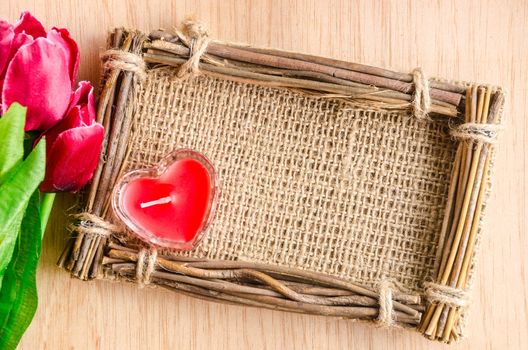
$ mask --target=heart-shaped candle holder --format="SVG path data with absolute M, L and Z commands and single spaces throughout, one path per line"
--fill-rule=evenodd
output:
M 153 168 L 137 170 L 128 173 L 119 180 L 114 190 L 112 203 L 115 213 L 131 231 L 135 233 L 142 239 L 159 246 L 187 250 L 193 249 L 202 237 L 205 230 L 214 212 L 215 198 L 217 194 L 216 179 L 216 174 L 211 163 L 204 155 L 189 149 L 182 149 L 173 152 Z

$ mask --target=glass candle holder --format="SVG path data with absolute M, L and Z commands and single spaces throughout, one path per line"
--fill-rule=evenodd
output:
M 216 175 L 212 163 L 201 153 L 188 149 L 181 149 L 173 152 L 166 157 L 156 166 L 146 169 L 135 170 L 126 174 L 118 180 L 113 192 L 112 205 L 116 216 L 134 233 L 141 239 L 158 246 L 186 250 L 192 250 L 201 239 L 214 213 L 217 194 Z

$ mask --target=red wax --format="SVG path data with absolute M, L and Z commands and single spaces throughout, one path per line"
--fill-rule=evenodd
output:
M 211 195 L 211 179 L 208 170 L 198 160 L 188 158 L 176 160 L 159 178 L 146 177 L 135 179 L 126 184 L 122 190 L 120 202 L 123 210 L 134 224 L 143 230 L 159 238 L 179 242 L 189 242 L 198 234 L 206 219 Z M 157 204 L 152 203 L 161 199 L 163 203 Z

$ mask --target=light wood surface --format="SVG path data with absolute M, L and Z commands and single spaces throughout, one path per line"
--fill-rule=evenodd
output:
M 14 21 L 22 9 L 29 9 L 48 26 L 68 27 L 79 43 L 82 54 L 80 78 L 98 82 L 99 68 L 98 57 L 104 46 L 107 30 L 115 26 L 135 27 L 146 31 L 160 27 L 170 28 L 190 14 L 207 23 L 215 38 L 311 53 L 407 71 L 419 65 L 429 74 L 448 78 L 491 83 L 503 86 L 508 93 L 505 118 L 506 129 L 501 136 L 497 154 L 494 188 L 487 210 L 486 234 L 480 249 L 480 261 L 469 322 L 469 338 L 450 349 L 528 349 L 527 263 L 528 245 L 528 152 L 527 92 L 528 88 L 528 3 L 524 1 L 465 1 L 461 0 L 423 1 L 198 1 L 81 0 L 75 1 L 1 0 L 0 17 Z M 65 228 L 68 211 L 75 199 L 61 195 L 44 242 L 43 256 L 38 275 L 40 303 L 36 318 L 23 339 L 20 349 L 368 349 L 399 349 L 448 348 L 444 345 L 429 342 L 417 334 L 396 330 L 377 329 L 370 325 L 329 318 L 300 315 L 208 303 L 160 290 L 142 289 L 123 283 L 76 281 L 54 266 L 67 235 Z

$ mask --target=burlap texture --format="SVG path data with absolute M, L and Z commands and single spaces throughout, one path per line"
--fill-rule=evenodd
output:
M 422 282 L 433 277 L 438 240 L 456 147 L 449 135 L 447 122 L 420 120 L 404 112 L 369 111 L 353 107 L 338 99 L 310 97 L 299 93 L 201 76 L 183 80 L 174 79 L 175 70 L 168 68 L 149 69 L 146 79 L 137 93 L 135 122 L 129 145 L 130 153 L 124 171 L 151 166 L 176 148 L 190 148 L 203 153 L 213 162 L 220 180 L 220 195 L 215 216 L 198 248 L 187 254 L 211 259 L 244 260 L 280 265 L 324 273 L 374 286 L 382 279 L 391 279 L 413 291 L 423 292 Z

